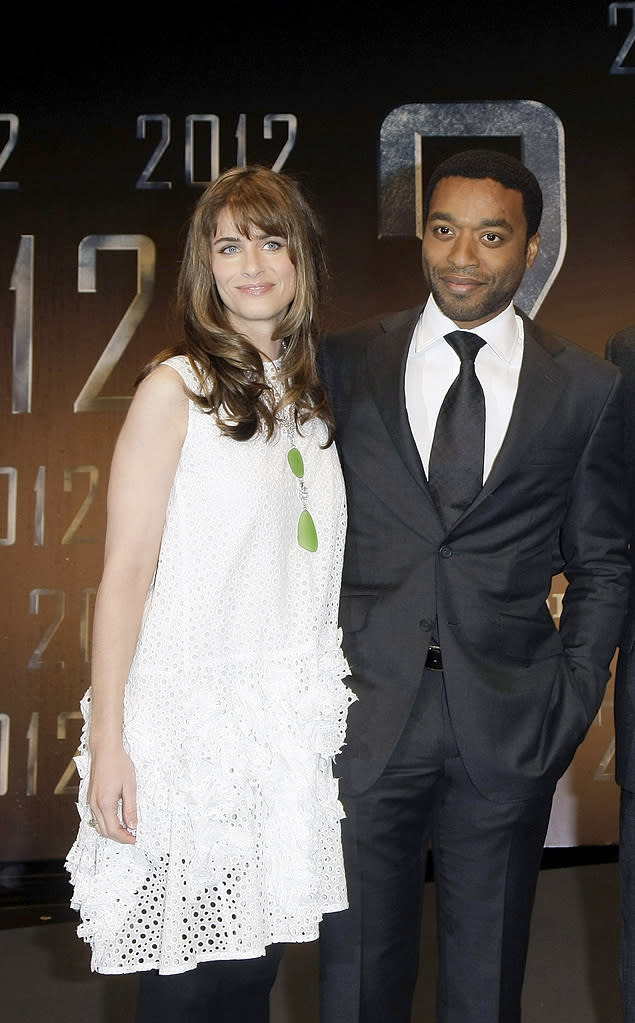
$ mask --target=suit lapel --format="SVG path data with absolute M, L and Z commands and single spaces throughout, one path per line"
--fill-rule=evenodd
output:
M 405 400 L 405 369 L 412 334 L 422 307 L 381 324 L 385 331 L 370 342 L 367 351 L 367 366 L 369 389 L 384 424 L 399 456 L 427 504 L 430 514 L 421 515 L 421 509 L 411 502 L 407 510 L 415 530 L 427 532 L 432 528 L 441 534 L 443 528 L 438 510 L 430 493 L 419 453 L 410 427 Z
M 416 310 L 396 326 L 389 324 L 382 324 L 386 332 L 376 337 L 369 345 L 367 351 L 367 367 L 370 390 L 385 426 L 408 471 L 418 485 L 427 488 L 421 460 L 409 424 L 405 401 L 405 370 L 410 341 L 420 310 Z
M 530 321 L 525 318 L 524 335 L 524 350 L 516 397 L 509 425 L 502 445 L 482 490 L 465 514 L 469 514 L 496 489 L 507 475 L 518 468 L 536 436 L 554 410 L 566 384 L 565 378 L 555 361 L 551 352 L 539 341 Z

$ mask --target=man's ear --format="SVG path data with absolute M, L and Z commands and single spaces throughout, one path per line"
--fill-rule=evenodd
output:
M 527 268 L 533 266 L 539 250 L 540 239 L 540 235 L 537 231 L 527 242 L 526 263 Z

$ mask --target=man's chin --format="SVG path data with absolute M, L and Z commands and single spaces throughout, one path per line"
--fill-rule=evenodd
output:
M 491 317 L 486 308 L 468 300 L 464 302 L 459 299 L 454 298 L 447 300 L 444 297 L 435 295 L 436 302 L 442 313 L 458 325 L 466 325 L 472 323 L 483 322 Z

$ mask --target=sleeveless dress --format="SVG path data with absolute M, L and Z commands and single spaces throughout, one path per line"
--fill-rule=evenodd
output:
M 323 449 L 325 425 L 314 418 L 298 434 L 290 416 L 269 442 L 260 433 L 243 443 L 222 435 L 214 418 L 188 399 L 188 427 L 170 495 L 156 572 L 147 597 L 140 634 L 125 691 L 123 741 L 137 773 L 138 824 L 135 846 L 103 839 L 91 825 L 87 796 L 89 773 L 90 689 L 81 702 L 85 723 L 76 762 L 80 778 L 78 835 L 66 861 L 74 890 L 72 906 L 80 912 L 79 936 L 92 945 L 92 970 L 112 974 L 157 969 L 164 974 L 184 972 L 207 960 L 260 957 L 270 943 L 314 940 L 323 914 L 347 908 L 340 835 L 341 806 L 331 764 L 344 742 L 347 707 L 355 698 L 343 680 L 349 673 L 336 623 L 346 522 L 345 492 L 335 445 Z M 296 534 L 302 503 L 299 483 L 286 458 L 293 443 L 302 453 L 309 508 L 317 529 L 318 549 L 312 553 L 299 546 Z M 166 360 L 194 393 L 200 385 L 187 357 Z M 270 384 L 279 387 L 274 364 L 265 370 Z

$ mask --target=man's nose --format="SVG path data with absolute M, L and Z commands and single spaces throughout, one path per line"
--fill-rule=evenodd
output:
M 475 243 L 468 235 L 458 235 L 450 249 L 449 258 L 449 262 L 455 266 L 463 268 L 478 265 L 478 255 Z

